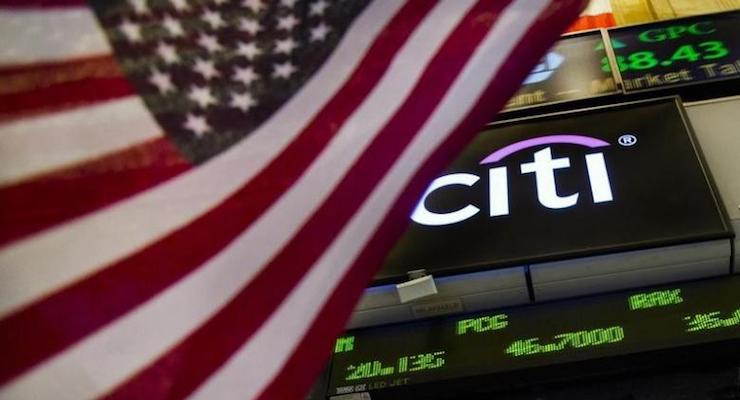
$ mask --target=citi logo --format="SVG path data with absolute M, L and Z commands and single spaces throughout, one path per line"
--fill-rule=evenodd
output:
M 543 206 L 550 209 L 561 209 L 573 207 L 578 203 L 580 195 L 578 192 L 566 195 L 560 195 L 557 189 L 555 170 L 570 168 L 571 164 L 569 157 L 553 158 L 550 146 L 534 153 L 532 162 L 521 163 L 518 169 L 520 174 L 534 174 L 538 201 Z M 470 204 L 462 208 L 451 212 L 439 213 L 428 210 L 425 205 L 426 200 L 433 192 L 455 185 L 473 186 L 482 178 L 477 175 L 466 173 L 454 173 L 435 179 L 426 191 L 413 212 L 411 217 L 414 222 L 429 226 L 440 226 L 458 223 L 473 217 L 482 210 Z M 594 149 L 608 147 L 609 143 L 599 139 L 580 135 L 550 135 L 525 140 L 511 144 L 494 152 L 481 161 L 480 165 L 498 164 L 510 155 L 530 148 L 544 145 L 571 144 Z M 510 210 L 509 189 L 509 171 L 507 166 L 496 166 L 488 170 L 489 217 L 497 217 L 509 215 Z M 613 202 L 613 194 L 603 152 L 586 154 L 585 159 L 592 198 L 594 203 Z

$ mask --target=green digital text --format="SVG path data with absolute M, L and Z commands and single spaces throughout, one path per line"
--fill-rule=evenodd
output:
M 544 344 L 540 343 L 540 338 L 532 338 L 517 340 L 512 343 L 505 349 L 505 353 L 517 357 L 562 351 L 568 348 L 572 348 L 579 349 L 621 342 L 624 338 L 624 329 L 620 326 L 613 326 L 615 327 L 601 328 L 572 332 L 561 333 L 553 337 L 554 342 Z
M 712 311 L 712 312 L 696 314 L 684 317 L 684 320 L 687 324 L 686 332 L 694 332 L 714 330 L 716 329 L 740 326 L 740 309 L 737 309 L 728 316 L 723 317 L 721 311 Z
M 479 317 L 479 318 L 464 319 L 457 322 L 456 331 L 457 335 L 462 335 L 470 333 L 480 333 L 503 329 L 508 326 L 508 316 L 505 314 L 498 314 L 496 315 Z
M 616 59 L 620 72 L 649 70 L 660 66 L 667 67 L 681 63 L 691 63 L 701 61 L 709 61 L 723 58 L 729 55 L 730 51 L 722 41 L 706 41 L 695 45 L 693 44 L 688 44 L 677 47 L 674 51 L 671 56 L 665 59 L 658 59 L 655 53 L 651 51 L 640 51 L 624 55 L 618 55 Z M 602 70 L 607 73 L 611 72 L 611 66 L 607 57 L 602 58 Z
M 360 363 L 357 365 L 349 365 L 346 369 L 347 374 L 344 380 L 349 381 L 388 376 L 398 374 L 411 373 L 442 368 L 445 364 L 445 351 L 432 352 L 400 357 L 392 365 L 384 365 L 380 360 L 373 360 Z
M 646 293 L 641 293 L 630 296 L 628 300 L 629 306 L 631 310 L 641 310 L 678 304 L 682 303 L 683 299 L 681 295 L 681 289 L 675 289 L 671 290 L 665 290 Z
M 639 38 L 640 41 L 649 43 L 653 43 L 679 39 L 692 36 L 705 36 L 717 32 L 717 30 L 712 21 L 705 21 L 703 22 L 699 22 L 689 25 L 675 25 L 662 28 L 649 29 L 640 33 Z
M 341 337 L 337 339 L 334 349 L 334 353 L 338 353 L 349 352 L 354 349 L 354 342 L 355 336 L 348 336 L 346 337 Z

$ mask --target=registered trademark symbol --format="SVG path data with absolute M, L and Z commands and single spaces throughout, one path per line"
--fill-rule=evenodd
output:
M 635 145 L 637 142 L 637 137 L 631 134 L 624 134 L 618 138 L 618 143 L 623 146 L 628 147 Z

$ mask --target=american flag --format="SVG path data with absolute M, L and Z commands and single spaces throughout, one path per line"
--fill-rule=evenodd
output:
M 330 1 L 326 0 L 165 0 L 93 1 L 90 6 L 75 0 L 0 0 L 0 259 L 0 398 L 21 398 L 300 398 L 313 382 L 358 298 L 407 222 L 407 215 L 429 181 L 506 101 L 539 58 L 586 4 L 581 0 Z

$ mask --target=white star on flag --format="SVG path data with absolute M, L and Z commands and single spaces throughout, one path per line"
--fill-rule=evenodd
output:
M 168 15 L 163 18 L 163 24 L 171 36 L 178 37 L 184 35 L 184 31 L 181 24 L 179 20 L 175 19 L 172 16 Z
M 210 25 L 213 30 L 218 29 L 225 26 L 225 22 L 224 22 L 220 13 L 212 10 L 206 10 L 202 18 Z
M 256 105 L 256 101 L 254 99 L 249 93 L 239 94 L 234 93 L 232 97 L 230 104 L 232 107 L 237 108 L 245 112 L 255 105 Z
M 175 91 L 174 85 L 172 83 L 170 75 L 162 72 L 155 68 L 154 68 L 150 77 L 149 82 L 156 86 L 161 94 L 165 94 L 171 91 Z
M 327 8 L 329 7 L 329 4 L 324 0 L 320 0 L 310 5 L 310 10 L 309 15 L 313 16 L 314 15 L 318 16 L 322 16 Z
M 222 50 L 222 47 L 218 40 L 215 36 L 202 33 L 198 39 L 198 44 L 205 48 L 212 53 Z
M 248 59 L 253 61 L 254 57 L 262 53 L 262 50 L 259 49 L 254 42 L 244 43 L 240 41 L 237 45 L 236 53 L 244 56 Z
M 331 28 L 322 21 L 319 25 L 311 29 L 310 34 L 311 36 L 310 41 L 314 42 L 315 41 L 321 41 L 325 39 Z
M 263 8 L 264 10 L 265 6 L 262 2 L 261 0 L 243 0 L 242 5 L 250 9 L 253 13 L 258 14 Z
M 296 42 L 292 38 L 288 38 L 283 40 L 276 40 L 276 46 L 275 53 L 290 54 L 297 46 Z
M 255 73 L 252 67 L 240 68 L 242 67 L 235 67 L 235 72 L 233 76 L 233 79 L 242 83 L 247 86 L 248 86 L 253 82 L 259 78 L 259 75 Z
M 296 68 L 293 64 L 288 61 L 284 62 L 285 63 L 278 64 L 273 67 L 273 77 L 278 78 L 282 78 L 286 79 L 290 77 L 296 70 Z
M 244 18 L 246 19 L 241 19 L 239 25 L 239 29 L 248 32 L 252 35 L 256 35 L 262 28 L 258 21 L 254 19 Z
M 179 55 L 178 55 L 174 46 L 169 45 L 162 41 L 157 47 L 157 54 L 164 60 L 166 64 L 172 64 L 180 61 Z
M 197 137 L 201 137 L 210 130 L 210 126 L 207 123 L 205 117 L 199 116 L 194 115 L 189 113 L 186 117 L 186 121 L 184 125 L 185 128 L 195 133 Z
M 142 40 L 142 38 L 139 25 L 132 22 L 128 20 L 124 20 L 121 24 L 119 28 L 127 38 L 131 42 L 138 42 Z
M 300 21 L 291 14 L 285 17 L 278 18 L 278 29 L 283 29 L 289 31 L 293 29 Z
M 212 60 L 197 59 L 193 68 L 197 72 L 203 76 L 206 80 L 210 80 L 215 77 L 218 77 L 220 74 L 216 69 Z
M 146 14 L 149 10 L 147 3 L 146 5 L 147 0 L 129 0 L 129 2 L 134 9 L 134 11 L 138 14 Z
M 285 7 L 294 7 L 294 6 L 297 1 L 298 0 L 281 0 L 281 5 Z
M 188 94 L 188 98 L 197 103 L 201 108 L 205 108 L 212 104 L 216 104 L 216 99 L 212 95 L 208 87 L 202 87 L 194 86 Z
M 181 11 L 189 10 L 189 5 L 187 4 L 187 0 L 170 0 L 170 2 L 176 10 Z

